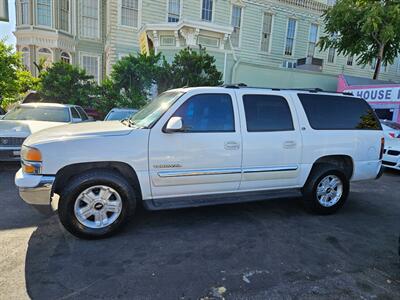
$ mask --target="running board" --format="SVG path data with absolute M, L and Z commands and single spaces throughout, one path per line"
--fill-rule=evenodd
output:
M 249 202 L 283 198 L 302 197 L 301 189 L 297 188 L 295 189 L 287 189 L 273 190 L 249 192 L 241 192 L 193 196 L 188 196 L 172 198 L 161 198 L 148 200 L 144 200 L 143 203 L 146 209 L 151 210 L 161 210 L 181 208 L 228 204 Z

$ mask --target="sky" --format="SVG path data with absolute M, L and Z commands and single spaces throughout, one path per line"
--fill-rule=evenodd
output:
M 8 0 L 9 8 L 10 22 L 4 22 L 0 21 L 0 39 L 6 39 L 7 44 L 15 46 L 16 42 L 15 36 L 14 36 L 13 32 L 15 29 L 16 20 L 15 13 L 15 0 Z

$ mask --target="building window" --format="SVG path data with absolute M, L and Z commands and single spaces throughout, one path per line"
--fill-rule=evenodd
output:
M 25 25 L 29 24 L 29 0 L 21 0 L 20 3 L 20 23 L 21 25 Z
M 69 54 L 65 52 L 62 52 L 61 55 L 61 60 L 62 62 L 70 64 L 71 62 L 71 58 Z
M 310 28 L 309 39 L 308 52 L 307 56 L 309 57 L 313 57 L 315 53 L 316 43 L 317 45 L 318 33 L 318 25 L 313 23 L 312 23 Z
M 286 55 L 292 56 L 293 55 L 294 43 L 296 28 L 296 23 L 297 23 L 296 19 L 290 18 L 289 17 L 288 24 L 286 37 L 285 54 Z
M 202 20 L 206 21 L 210 21 L 211 23 L 212 19 L 213 5 L 213 0 L 202 0 Z
M 213 37 L 201 35 L 199 35 L 198 38 L 198 44 L 204 47 L 205 46 L 207 47 L 218 48 L 220 43 L 220 39 Z
M 134 27 L 138 27 L 138 0 L 122 0 L 121 5 L 121 25 L 125 26 Z
M 235 47 L 239 47 L 240 39 L 241 16 L 242 12 L 242 7 L 235 5 L 233 5 L 232 8 L 231 24 L 233 27 L 233 31 L 231 35 L 231 37 L 232 45 Z
M 263 24 L 261 42 L 261 51 L 269 52 L 270 50 L 270 43 L 272 31 L 272 25 L 273 15 L 270 13 L 264 13 Z
M 169 0 L 168 3 L 168 22 L 179 22 L 180 14 L 180 0 Z
M 39 25 L 51 27 L 52 23 L 52 1 L 50 0 L 37 0 L 37 24 Z
M 42 66 L 45 69 L 49 67 L 51 65 L 52 61 L 52 53 L 49 49 L 45 48 L 40 48 L 38 51 L 38 60 L 37 64 Z
M 286 60 L 284 61 L 283 62 L 282 67 L 284 68 L 293 69 L 297 67 L 297 63 L 296 61 L 292 61 Z
M 60 0 L 59 5 L 60 3 L 60 29 L 64 31 L 69 32 L 69 15 L 70 5 L 69 0 Z
M 347 66 L 353 66 L 354 58 L 354 56 L 353 55 L 349 55 L 347 58 L 347 63 L 346 61 Z
M 176 45 L 175 36 L 173 35 L 161 35 L 160 38 L 160 46 L 174 46 Z
M 98 82 L 99 82 L 99 58 L 98 56 L 82 55 L 81 67 L 85 69 L 87 74 L 93 76 L 95 81 Z
M 81 22 L 80 26 L 81 30 L 81 36 L 85 38 L 99 38 L 99 0 L 80 0 L 81 6 L 80 5 L 81 10 Z
M 328 53 L 328 63 L 334 63 L 336 52 L 335 48 L 329 48 Z
M 30 53 L 29 48 L 25 47 L 24 47 L 21 52 L 22 52 L 23 66 L 24 64 L 25 68 L 29 70 L 30 68 Z

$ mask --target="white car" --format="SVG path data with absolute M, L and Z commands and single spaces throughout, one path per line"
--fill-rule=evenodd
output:
M 120 122 L 100 122 L 85 124 L 75 124 L 50 129 L 31 135 L 24 143 L 22 151 L 22 167 L 16 175 L 15 182 L 24 201 L 38 207 L 52 207 L 57 210 L 61 222 L 68 231 L 81 238 L 98 238 L 112 235 L 133 215 L 139 203 L 149 210 L 171 209 L 175 208 L 261 200 L 303 195 L 305 206 L 319 214 L 330 214 L 342 207 L 348 197 L 350 181 L 371 180 L 380 176 L 384 143 L 382 128 L 374 112 L 365 100 L 351 96 L 316 91 L 249 88 L 233 85 L 224 87 L 206 87 L 177 89 L 163 93 L 128 120 Z
M 385 120 L 380 120 L 386 138 L 389 139 L 399 139 L 400 141 L 400 124 L 393 121 Z
M 21 146 L 24 140 L 30 135 L 41 130 L 74 122 L 88 121 L 88 117 L 84 111 L 80 106 L 45 103 L 30 103 L 28 104 L 21 104 L 10 111 L 0 120 L 0 161 L 14 161 L 20 159 Z
M 400 170 L 400 138 L 392 139 L 394 138 L 390 139 L 386 139 L 385 146 L 385 148 L 383 158 L 383 162 L 382 162 L 385 167 L 394 169 L 399 170 Z
M 113 109 L 109 111 L 104 120 L 105 121 L 117 121 L 115 120 L 121 121 L 130 117 L 138 111 L 137 109 L 118 108 L 113 108 Z

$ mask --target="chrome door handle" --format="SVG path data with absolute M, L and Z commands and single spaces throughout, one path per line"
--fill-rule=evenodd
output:
M 295 148 L 297 144 L 295 141 L 285 141 L 283 144 L 283 148 L 288 149 Z
M 240 148 L 240 144 L 236 142 L 232 141 L 228 141 L 230 142 L 225 142 L 224 145 L 224 149 L 227 150 L 236 150 Z

